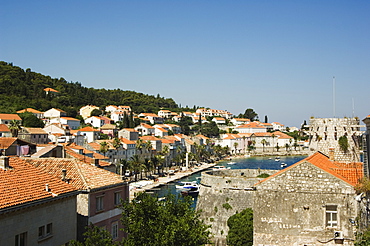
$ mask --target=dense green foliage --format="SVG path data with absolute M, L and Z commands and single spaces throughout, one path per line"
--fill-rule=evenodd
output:
M 341 136 L 338 141 L 339 146 L 342 151 L 347 152 L 349 147 L 348 139 L 347 136 L 343 135 L 345 136 Z
M 366 246 L 370 245 L 370 228 L 369 228 L 363 233 L 358 233 L 356 237 L 356 240 L 354 244 L 356 246 Z
M 253 109 L 249 108 L 245 110 L 244 114 L 239 114 L 238 116 L 239 118 L 243 118 L 250 119 L 252 121 L 259 120 L 258 117 L 258 115 Z
M 33 114 L 29 112 L 25 112 L 20 114 L 19 115 L 22 120 L 22 125 L 25 127 L 36 127 L 43 128 L 44 126 L 44 122 L 40 119 L 38 118 Z
M 204 245 L 210 242 L 208 227 L 199 218 L 199 213 L 191 207 L 191 199 L 184 199 L 172 195 L 168 195 L 165 200 L 160 201 L 156 198 L 146 193 L 141 193 L 131 202 L 124 202 L 122 206 L 122 222 L 128 235 L 123 241 L 123 245 L 131 246 L 140 245 L 163 246 L 169 245 L 188 246 Z
M 26 108 L 33 108 L 40 111 L 45 111 L 53 107 L 61 109 L 67 112 L 68 116 L 75 117 L 80 107 L 85 105 L 92 104 L 103 108 L 108 105 L 130 105 L 134 112 L 156 112 L 161 108 L 174 109 L 179 108 L 173 99 L 160 97 L 160 95 L 155 96 L 131 91 L 124 91 L 120 89 L 109 90 L 105 89 L 97 89 L 84 87 L 78 82 L 68 82 L 63 78 L 56 79 L 34 72 L 29 69 L 24 70 L 7 62 L 0 61 L 0 112 L 5 113 L 14 113 L 18 110 Z M 44 88 L 52 88 L 60 92 L 56 95 L 46 94 Z
M 114 244 L 111 236 L 109 232 L 101 228 L 95 226 L 91 224 L 88 228 L 86 232 L 84 233 L 85 241 L 83 242 L 79 242 L 74 240 L 70 241 L 68 245 L 73 246 L 111 246 L 116 245 L 118 244 Z
M 228 219 L 227 224 L 229 228 L 229 231 L 227 237 L 227 244 L 230 246 L 252 246 L 253 244 L 253 213 L 252 209 L 248 208 L 241 212 L 236 214 L 232 216 Z

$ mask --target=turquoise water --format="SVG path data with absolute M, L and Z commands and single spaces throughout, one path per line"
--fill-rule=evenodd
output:
M 275 157 L 260 157 L 238 158 L 233 159 L 230 161 L 235 162 L 235 164 L 229 165 L 230 160 L 220 161 L 217 165 L 222 165 L 228 167 L 232 169 L 268 169 L 279 170 L 287 167 L 305 158 L 307 156 L 281 156 L 279 161 L 275 161 Z M 149 191 L 156 193 L 160 197 L 165 197 L 168 193 L 175 194 L 179 194 L 180 192 L 175 186 L 177 182 L 172 182 L 153 190 Z M 199 172 L 183 178 L 178 181 L 200 181 L 201 172 Z M 195 197 L 193 207 L 196 207 L 197 197 Z M 287 165 L 284 167 L 280 166 L 284 163 Z M 207 171 L 206 169 L 202 172 Z

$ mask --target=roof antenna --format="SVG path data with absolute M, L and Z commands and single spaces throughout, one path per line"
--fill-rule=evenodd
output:
M 352 118 L 356 117 L 355 116 L 355 111 L 354 98 L 352 98 Z
M 336 117 L 335 106 L 335 76 L 333 76 L 333 117 L 335 118 Z

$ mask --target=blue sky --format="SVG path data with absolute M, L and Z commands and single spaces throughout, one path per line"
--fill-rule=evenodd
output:
M 69 81 L 80 82 L 87 87 L 129 90 L 171 98 L 183 106 L 200 106 L 227 110 L 236 115 L 251 107 L 258 113 L 261 120 L 267 115 L 270 121 L 277 121 L 289 126 L 297 126 L 311 117 L 333 117 L 333 76 L 335 76 L 335 116 L 340 117 L 355 115 L 362 119 L 369 114 L 370 68 L 370 1 L 275 1 L 225 1 L 174 1 L 143 1 L 95 1 L 91 0 L 69 1 L 10 1 L 0 0 L 1 31 L 0 46 L 0 60 L 56 78 L 62 77 Z

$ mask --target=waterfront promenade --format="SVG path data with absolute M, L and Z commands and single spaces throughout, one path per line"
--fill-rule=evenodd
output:
M 157 181 L 142 181 L 130 183 L 130 201 L 134 198 L 136 193 L 143 192 L 150 189 L 157 188 L 171 182 L 173 182 L 185 177 L 189 176 L 195 173 L 203 171 L 207 169 L 216 165 L 217 165 L 217 162 L 213 163 L 204 163 L 199 166 L 190 169 L 185 171 L 179 171 L 174 173 L 174 174 L 163 177 L 161 177 L 157 178 Z

